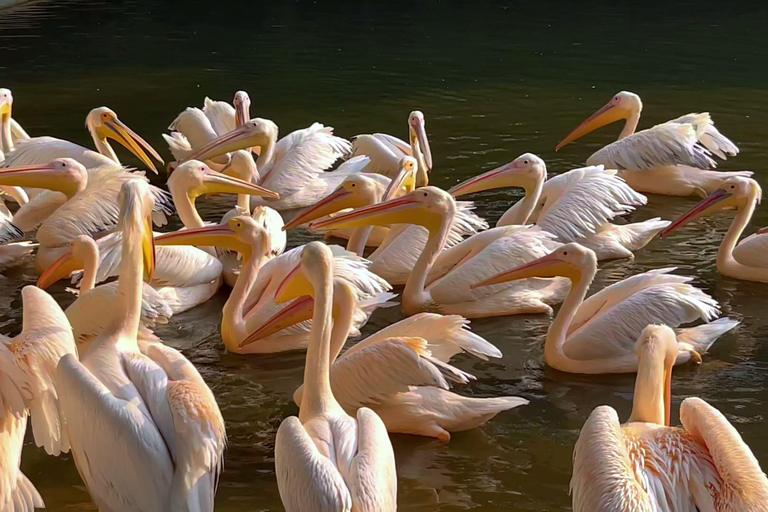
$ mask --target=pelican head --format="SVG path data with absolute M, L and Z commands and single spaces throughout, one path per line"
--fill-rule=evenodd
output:
M 155 244 L 160 245 L 192 245 L 206 247 L 221 247 L 238 252 L 248 260 L 252 254 L 266 253 L 270 246 L 269 234 L 257 221 L 246 215 L 231 217 L 226 223 L 162 234 L 155 238 Z
M 630 117 L 639 115 L 642 109 L 642 103 L 640 97 L 636 94 L 626 91 L 622 91 L 614 95 L 608 103 L 593 114 L 584 121 L 556 146 L 556 151 L 560 149 L 564 146 L 602 127 L 617 121 L 629 119 Z
M 471 289 L 534 277 L 544 278 L 565 277 L 575 283 L 579 281 L 587 270 L 596 268 L 597 260 L 595 253 L 591 250 L 576 243 L 569 243 L 559 247 L 556 251 L 506 272 L 501 273 L 486 280 L 470 286 Z
M 310 224 L 310 228 L 320 230 L 342 229 L 378 225 L 386 226 L 394 224 L 414 224 L 423 226 L 433 233 L 440 231 L 445 217 L 455 215 L 456 207 L 454 200 L 447 192 L 435 187 L 430 186 L 417 189 L 401 197 L 388 200 L 381 203 L 361 208 Z
M 247 92 L 241 90 L 236 92 L 233 100 L 233 104 L 235 111 L 235 123 L 238 128 L 250 119 L 250 109 L 251 101 Z
M 665 237 L 675 230 L 693 221 L 726 209 L 733 209 L 740 210 L 760 203 L 762 190 L 756 181 L 750 178 L 736 176 L 725 180 L 721 186 L 662 231 L 660 237 Z
M 229 163 L 220 171 L 224 174 L 235 177 L 248 182 L 257 183 L 260 179 L 260 177 L 256 163 L 251 153 L 246 150 L 238 150 L 231 153 Z
M 130 234 L 136 230 L 141 230 L 142 250 L 144 265 L 144 278 L 148 283 L 153 276 L 156 264 L 155 248 L 152 225 L 152 213 L 156 204 L 149 185 L 145 180 L 128 180 L 122 185 L 118 196 L 119 216 L 118 229 L 122 231 L 124 237 L 128 238 Z
M 184 161 L 194 159 L 204 161 L 231 152 L 256 146 L 261 147 L 261 154 L 264 155 L 264 148 L 272 148 L 278 137 L 278 126 L 270 120 L 259 118 L 254 118 L 246 122 L 241 126 L 215 139 L 185 159 Z
M 169 190 L 184 190 L 192 201 L 201 195 L 214 193 L 235 194 L 245 194 L 277 199 L 279 198 L 279 194 L 238 178 L 214 171 L 205 164 L 196 160 L 190 160 L 180 165 L 171 175 L 168 180 Z
M 314 205 L 310 207 L 283 226 L 282 230 L 292 229 L 318 219 L 345 209 L 359 208 L 379 202 L 384 193 L 379 182 L 363 174 L 351 174 L 329 195 Z
M 12 111 L 13 97 L 10 89 L 4 88 L 0 88 L 0 119 L 5 122 L 5 121 L 9 121 L 12 115 Z
M 636 344 L 636 351 L 639 363 L 634 396 L 632 413 L 628 422 L 643 422 L 669 426 L 670 422 L 671 398 L 671 381 L 672 371 L 678 355 L 679 348 L 675 333 L 671 328 L 665 325 L 648 325 L 642 332 Z
M 70 198 L 85 188 L 88 182 L 88 173 L 84 166 L 75 160 L 68 158 L 59 158 L 45 164 L 37 164 L 28 166 L 4 169 L 0 170 L 0 185 L 36 188 L 41 188 L 61 192 Z
M 112 139 L 122 145 L 132 153 L 148 168 L 154 172 L 158 172 L 147 152 L 155 159 L 162 164 L 163 160 L 157 152 L 142 138 L 116 117 L 116 113 L 107 107 L 99 107 L 91 110 L 86 119 L 86 126 L 91 134 L 97 147 L 101 151 L 108 147 L 107 139 Z M 109 152 L 113 153 L 110 148 Z
M 426 167 L 426 171 L 431 171 L 433 164 L 431 152 L 426 132 L 424 115 L 421 111 L 417 110 L 411 112 L 408 120 L 410 141 L 412 145 L 416 142 L 424 157 Z
M 99 249 L 94 239 L 87 235 L 78 235 L 71 243 L 71 247 L 47 269 L 41 274 L 36 285 L 42 289 L 46 289 L 59 280 L 69 277 L 72 273 L 83 269 L 89 266 L 98 267 Z
M 305 245 L 302 251 L 300 261 L 286 276 L 275 291 L 275 299 L 278 304 L 283 304 L 289 301 L 305 296 L 313 296 L 319 276 L 330 276 L 333 272 L 333 256 L 329 247 L 321 242 L 315 241 Z
M 502 188 L 519 187 L 524 188 L 527 194 L 546 179 L 546 165 L 542 159 L 531 153 L 525 153 L 509 163 L 460 183 L 449 190 L 453 198 L 482 191 Z

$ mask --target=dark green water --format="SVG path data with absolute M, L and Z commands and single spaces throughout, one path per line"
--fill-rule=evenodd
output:
M 83 120 L 90 109 L 104 104 L 169 157 L 160 135 L 183 107 L 201 104 L 205 96 L 229 101 L 238 88 L 248 91 L 253 101 L 252 114 L 275 120 L 284 134 L 319 120 L 343 137 L 379 130 L 404 137 L 408 112 L 423 109 L 435 159 L 433 183 L 445 187 L 530 151 L 544 158 L 553 173 L 579 166 L 596 148 L 614 139 L 619 128 L 607 128 L 556 154 L 553 147 L 567 132 L 622 88 L 638 93 L 644 99 L 643 127 L 693 111 L 711 111 L 718 127 L 741 147 L 743 153 L 722 169 L 753 169 L 759 182 L 765 184 L 768 99 L 767 10 L 736 10 L 724 2 L 638 3 L 609 9 L 596 2 L 443 3 L 429 2 L 215 2 L 139 0 L 36 2 L 0 12 L 0 86 L 14 90 L 14 115 L 32 135 L 48 134 L 91 145 Z M 503 359 L 486 363 L 465 359 L 457 364 L 479 379 L 460 393 L 481 395 L 514 394 L 529 398 L 532 404 L 498 416 L 481 429 L 455 435 L 450 444 L 406 436 L 393 436 L 398 466 L 400 511 L 453 511 L 568 510 L 572 448 L 584 419 L 596 405 L 611 404 L 623 419 L 630 413 L 634 377 L 575 377 L 544 368 L 542 350 L 548 317 L 534 316 L 475 321 L 473 328 L 503 350 Z M 740 327 L 717 342 L 700 367 L 676 369 L 673 386 L 675 404 L 688 396 L 700 396 L 719 408 L 736 426 L 764 466 L 768 464 L 768 431 L 765 427 L 768 287 L 721 277 L 714 268 L 714 255 L 730 218 L 726 215 L 695 224 L 663 241 L 655 240 L 633 260 L 604 264 L 593 289 L 648 269 L 675 265 L 721 302 L 725 314 L 743 321 Z M 303 353 L 244 358 L 223 353 L 217 334 L 224 293 L 213 301 L 175 319 L 158 333 L 194 361 L 216 394 L 227 423 L 230 444 L 217 500 L 217 511 L 281 510 L 273 469 L 274 436 L 281 419 L 298 411 L 289 398 L 302 377 Z M 22 465 L 52 511 L 93 509 L 70 457 L 50 458 L 31 444 L 25 447 Z M 19 289 L 37 278 L 30 267 L 0 281 L 0 325 L 5 333 L 18 331 L 21 315 Z M 654 197 L 631 218 L 674 217 L 689 208 L 692 200 Z M 518 195 L 512 191 L 478 196 L 478 212 L 494 221 Z M 376 313 L 365 331 L 370 333 L 401 317 L 392 309 Z M 218 219 L 229 203 L 198 202 L 207 220 Z M 768 225 L 768 215 L 759 209 L 753 226 Z M 71 301 L 60 284 L 53 292 L 64 303 Z M 291 245 L 306 241 L 291 235 Z

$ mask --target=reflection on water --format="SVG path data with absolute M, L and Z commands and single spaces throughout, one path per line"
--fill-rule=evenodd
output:
M 725 3 L 630 5 L 613 11 L 593 3 L 446 4 L 426 2 L 359 2 L 341 6 L 307 2 L 164 2 L 160 0 L 90 1 L 32 2 L 0 13 L 1 86 L 13 89 L 16 116 L 31 134 L 50 134 L 91 145 L 83 120 L 90 108 L 106 104 L 168 157 L 160 134 L 185 106 L 200 105 L 205 96 L 228 100 L 238 88 L 250 92 L 253 114 L 277 121 L 283 134 L 317 121 L 334 126 L 341 137 L 375 130 L 405 136 L 407 114 L 416 107 L 425 112 L 435 160 L 433 183 L 445 187 L 530 151 L 542 156 L 553 174 L 579 165 L 590 153 L 614 138 L 619 128 L 607 128 L 555 154 L 554 144 L 621 88 L 640 93 L 645 103 L 641 128 L 693 111 L 711 111 L 721 130 L 741 146 L 742 154 L 723 168 L 755 170 L 759 182 L 768 150 L 765 38 L 766 10 L 735 15 Z M 542 347 L 549 319 L 543 315 L 474 321 L 473 329 L 499 346 L 505 357 L 495 361 L 460 360 L 459 366 L 479 379 L 459 392 L 481 396 L 515 394 L 531 399 L 531 404 L 500 415 L 481 429 L 455 435 L 449 445 L 404 435 L 393 438 L 400 480 L 400 511 L 509 510 L 567 510 L 572 448 L 584 419 L 595 406 L 607 403 L 628 417 L 634 380 L 630 376 L 576 377 L 544 368 Z M 675 403 L 692 394 L 708 399 L 736 425 L 763 464 L 768 465 L 768 433 L 762 424 L 765 401 L 767 287 L 719 277 L 714 262 L 717 246 L 731 219 L 726 215 L 696 223 L 665 240 L 655 240 L 633 260 L 605 263 L 592 289 L 649 269 L 676 265 L 721 302 L 724 313 L 743 321 L 741 327 L 717 342 L 700 367 L 675 370 Z M 230 443 L 217 500 L 217 511 L 281 510 L 274 476 L 273 437 L 282 418 L 298 411 L 289 398 L 302 377 L 303 353 L 247 358 L 224 354 L 217 333 L 224 292 L 212 302 L 176 318 L 157 333 L 170 344 L 184 350 L 211 386 L 226 418 Z M 50 458 L 30 443 L 25 447 L 23 467 L 52 510 L 94 510 L 69 457 Z M 0 328 L 18 332 L 21 317 L 19 289 L 36 278 L 30 266 L 0 280 Z M 691 200 L 654 197 L 630 219 L 671 218 L 690 208 Z M 520 193 L 500 190 L 477 197 L 479 213 L 494 221 Z M 197 201 L 208 220 L 218 219 L 233 201 L 217 198 Z M 371 332 L 401 318 L 397 309 L 377 311 L 365 332 Z M 72 301 L 61 283 L 53 291 L 63 305 Z M 758 210 L 755 226 L 768 224 L 768 215 Z M 307 241 L 292 233 L 292 246 Z

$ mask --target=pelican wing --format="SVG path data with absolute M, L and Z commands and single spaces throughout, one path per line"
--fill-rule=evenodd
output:
M 220 136 L 230 132 L 236 128 L 235 121 L 235 111 L 233 106 L 226 102 L 212 100 L 206 96 L 204 103 L 203 112 L 209 120 L 212 127 L 218 136 Z
M 691 113 L 669 121 L 669 123 L 686 124 L 692 125 L 696 131 L 699 142 L 708 150 L 720 158 L 726 160 L 728 156 L 734 156 L 738 155 L 739 151 L 738 147 L 730 140 L 719 132 L 711 118 L 709 113 Z
M 573 512 L 654 512 L 658 510 L 635 471 L 627 449 L 627 444 L 616 411 L 608 406 L 600 406 L 595 409 L 584 424 L 575 446 L 573 458 L 573 473 L 570 486 Z
M 764 510 L 768 497 L 768 479 L 750 449 L 733 426 L 718 410 L 699 398 L 693 397 L 684 400 L 680 409 L 680 418 L 683 425 L 688 432 L 705 444 L 722 480 L 722 499 L 728 502 L 727 510 L 756 511 Z
M 691 124 L 665 123 L 636 133 L 612 143 L 595 152 L 587 161 L 588 166 L 602 164 L 611 169 L 628 170 L 641 170 L 674 165 L 686 165 L 702 169 L 711 169 L 716 167 L 716 163 L 710 156 L 710 152 L 698 143 L 696 130 Z
M 59 158 L 69 157 L 79 162 L 89 169 L 110 164 L 116 164 L 111 159 L 96 152 L 74 143 L 64 140 L 47 136 L 41 136 L 18 141 L 13 151 L 5 154 L 5 161 L 0 164 L 0 168 L 11 168 L 39 164 L 45 164 Z
M 615 175 L 615 171 L 605 171 L 601 165 L 572 170 L 559 176 L 555 181 L 556 185 L 548 187 L 544 204 L 537 217 L 536 224 L 544 230 L 556 234 L 561 242 L 569 242 L 596 232 L 601 225 L 611 220 L 616 216 L 624 214 L 647 202 L 646 197 L 630 188 L 622 179 Z
M 403 155 L 399 152 L 395 146 L 380 138 L 375 134 L 373 135 L 365 134 L 354 137 L 352 141 L 352 155 L 357 156 L 364 155 L 370 157 L 370 163 L 365 167 L 365 172 L 382 174 L 390 178 L 396 177 L 400 168 L 400 160 Z
M 114 503 L 120 503 L 127 509 L 157 512 L 165 512 L 173 473 L 173 467 L 165 441 L 152 420 L 144 414 L 134 401 L 127 401 L 116 397 L 72 355 L 66 355 L 60 361 L 56 375 L 56 387 L 59 393 L 61 408 L 71 440 L 72 450 L 78 469 L 94 501 L 103 509 L 114 510 Z
M 490 357 L 498 358 L 503 354 L 493 345 L 480 336 L 473 333 L 469 330 L 469 321 L 458 315 L 443 315 L 425 312 L 417 314 L 390 325 L 359 342 L 346 351 L 341 358 L 345 358 L 359 350 L 395 337 L 420 338 L 426 340 L 428 349 L 432 357 L 443 362 L 447 362 L 455 355 L 466 351 L 486 361 Z
M 755 233 L 744 239 L 739 243 L 733 251 L 733 255 L 737 262 L 750 267 L 764 268 L 768 267 L 768 234 L 761 234 Z
M 350 143 L 342 138 L 334 136 L 332 127 L 325 127 L 319 123 L 315 123 L 308 128 L 295 131 L 278 141 L 275 147 L 274 165 L 263 170 L 261 185 L 280 194 L 281 197 L 286 197 L 299 191 L 309 182 L 317 177 L 319 173 L 329 168 L 341 157 L 347 154 L 350 149 Z
M 356 416 L 356 453 L 350 464 L 349 473 L 346 477 L 351 494 L 354 510 L 371 511 L 394 512 L 397 508 L 397 481 L 395 459 L 391 442 L 385 426 L 380 417 L 373 411 L 367 408 L 360 408 Z
M 372 134 L 373 136 L 387 144 L 393 148 L 394 153 L 401 152 L 403 156 L 413 156 L 412 151 L 410 144 L 397 137 L 387 134 L 381 133 Z
M 275 444 L 275 468 L 281 500 L 287 512 L 311 511 L 324 512 L 350 512 L 352 508 L 352 498 L 345 482 L 332 460 L 322 454 L 297 417 L 291 416 L 283 421 L 278 429 Z
M 641 290 L 607 308 L 602 309 L 578 328 L 568 335 L 564 350 L 567 356 L 573 359 L 600 359 L 623 356 L 634 353 L 636 340 L 644 328 L 650 324 L 664 324 L 674 328 L 700 319 L 706 321 L 713 319 L 719 314 L 717 302 L 701 290 L 687 283 L 680 284 L 657 284 Z
M 202 110 L 194 107 L 189 107 L 182 112 L 177 117 L 169 126 L 168 129 L 183 135 L 183 139 L 179 138 L 172 134 L 171 136 L 164 135 L 164 137 L 169 144 L 171 151 L 177 159 L 182 159 L 189 155 L 187 153 L 177 154 L 175 150 L 182 149 L 187 149 L 178 141 L 185 140 L 190 150 L 199 149 L 217 138 L 217 133 L 210 120 Z

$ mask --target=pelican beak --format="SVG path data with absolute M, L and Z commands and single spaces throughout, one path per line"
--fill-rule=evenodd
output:
M 250 246 L 240 241 L 237 237 L 235 232 L 226 224 L 220 225 L 214 225 L 196 229 L 187 229 L 160 235 L 155 238 L 155 243 L 162 246 L 169 245 L 190 245 L 202 247 L 220 247 L 235 251 L 249 258 L 251 251 Z
M 314 311 L 314 300 L 309 294 L 298 298 L 286 307 L 277 313 L 259 328 L 253 332 L 240 343 L 239 347 L 242 348 L 258 340 L 266 338 L 283 330 L 304 321 L 312 319 Z
M 396 224 L 417 224 L 432 229 L 439 227 L 441 220 L 440 216 L 432 213 L 419 201 L 414 196 L 419 189 L 405 196 L 354 210 L 336 216 L 332 218 L 311 223 L 309 227 L 315 230 L 326 230 L 351 228 L 380 225 L 385 226 Z
M 308 223 L 316 219 L 318 219 L 345 209 L 354 208 L 361 206 L 355 198 L 353 194 L 340 186 L 336 191 L 314 205 L 310 207 L 283 226 L 282 230 L 285 231 Z
M 283 304 L 293 299 L 307 295 L 311 296 L 314 292 L 314 288 L 307 278 L 305 274 L 302 270 L 302 266 L 299 262 L 283 280 L 278 287 L 275 293 L 275 301 L 279 304 Z
M 12 102 L 7 98 L 0 101 L 0 118 L 5 121 L 9 120 L 12 114 Z
M 711 194 L 696 205 L 666 228 L 660 232 L 660 238 L 664 238 L 677 229 L 691 222 L 692 221 L 716 212 L 729 205 L 722 203 L 733 197 L 732 194 L 723 189 L 717 189 Z
M 244 180 L 211 170 L 207 170 L 203 178 L 203 186 L 200 194 L 222 193 L 227 194 L 241 194 L 252 195 L 267 198 L 276 199 L 280 198 L 279 194 L 257 185 L 248 182 Z
M 269 143 L 269 137 L 264 131 L 257 126 L 247 123 L 215 139 L 207 144 L 191 155 L 184 159 L 184 161 L 195 160 L 205 161 L 224 154 L 243 149 L 247 149 L 253 146 L 262 146 Z
M 432 156 L 423 118 L 424 117 L 413 117 L 411 125 L 411 137 L 415 138 L 424 157 L 424 162 L 426 165 L 428 171 L 432 171 L 433 163 Z
M 383 201 L 387 201 L 402 195 L 400 191 L 404 190 L 406 194 L 412 192 L 415 188 L 415 172 L 401 166 L 401 167 L 398 173 L 390 182 L 383 196 Z
M 556 146 L 556 151 L 558 151 L 564 146 L 604 126 L 626 118 L 626 112 L 612 103 L 608 103 L 603 107 L 589 117 L 583 122 Z
M 503 272 L 481 282 L 470 286 L 471 289 L 535 277 L 548 278 L 571 275 L 570 269 L 571 267 L 558 257 L 558 253 L 553 253 L 528 263 L 506 272 Z
M 49 267 L 41 274 L 37 282 L 37 286 L 44 290 L 48 288 L 59 280 L 69 277 L 72 273 L 83 269 L 82 263 L 75 258 L 70 248 Z
M 154 274 L 156 266 L 156 257 L 155 244 L 152 227 L 153 227 L 152 219 L 151 215 L 146 218 L 144 225 L 142 244 L 142 250 L 144 266 L 144 278 L 146 282 L 150 282 Z
M 454 197 L 458 197 L 487 190 L 510 187 L 510 184 L 504 179 L 509 177 L 512 173 L 508 172 L 514 170 L 509 163 L 502 166 L 469 179 L 451 188 L 448 192 Z
M 0 170 L 0 185 L 21 187 L 40 188 L 65 192 L 70 191 L 74 184 L 63 174 L 57 169 L 54 162 L 44 164 L 37 164 L 28 166 L 4 169 Z
M 104 138 L 110 138 L 122 145 L 132 153 L 149 169 L 158 174 L 157 169 L 147 153 L 160 163 L 164 163 L 162 157 L 156 152 L 152 146 L 116 117 L 115 117 L 103 123 L 103 130 L 100 135 Z
M 249 109 L 250 105 L 249 102 L 241 100 L 236 97 L 235 106 L 235 125 L 239 127 L 243 126 L 250 118 L 250 114 Z

